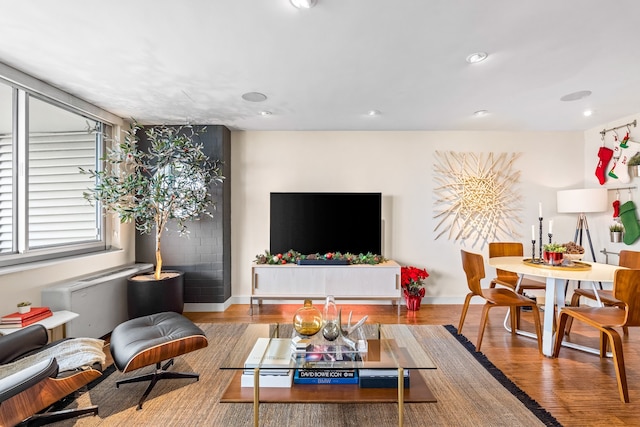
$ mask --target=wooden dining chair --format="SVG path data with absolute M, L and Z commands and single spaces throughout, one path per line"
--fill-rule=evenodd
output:
M 619 266 L 634 269 L 640 269 L 640 252 L 636 251 L 622 250 L 619 255 Z M 593 300 L 597 300 L 594 289 L 584 288 L 575 289 L 571 299 L 570 305 L 577 308 L 580 304 L 580 298 L 583 297 Z M 605 306 L 615 306 L 624 307 L 624 303 L 614 298 L 612 290 L 598 290 L 598 296 L 601 302 Z M 569 318 L 566 325 L 565 334 L 569 336 L 572 325 L 573 318 Z M 628 335 L 628 328 L 625 326 L 623 330 L 624 335 Z
M 524 277 L 512 272 L 496 269 L 496 277 L 490 283 L 490 288 L 494 288 L 498 285 L 510 288 L 520 294 L 524 294 L 524 290 L 545 290 L 546 286 L 545 282 L 541 282 Z M 524 256 L 523 244 L 519 242 L 489 242 L 489 258 L 509 256 Z M 519 329 L 520 323 L 520 310 L 516 310 L 516 325 Z
M 490 282 L 490 287 L 494 288 L 498 285 L 509 287 L 521 295 L 526 289 L 541 290 L 547 289 L 545 283 L 523 277 L 518 287 L 519 274 L 502 270 L 496 268 L 496 277 Z M 508 256 L 524 256 L 523 247 L 522 243 L 516 242 L 489 242 L 489 258 Z
M 542 354 L 542 334 L 539 310 L 535 302 L 528 298 L 514 292 L 513 290 L 504 288 L 481 288 L 481 280 L 485 278 L 484 260 L 482 255 L 461 250 L 462 264 L 467 280 L 468 287 L 470 291 L 466 296 L 462 311 L 458 328 L 458 333 L 461 333 L 469 306 L 472 297 L 477 296 L 482 297 L 486 302 L 483 308 L 480 324 L 476 349 L 480 351 L 482 340 L 488 317 L 489 310 L 494 307 L 499 306 L 509 307 L 511 314 L 511 334 L 516 335 L 516 312 L 519 307 L 531 307 L 533 315 L 538 343 L 538 350 Z
M 629 398 L 623 353 L 622 340 L 615 327 L 640 326 L 640 288 L 637 284 L 640 280 L 640 269 L 620 269 L 615 272 L 613 287 L 613 297 L 623 303 L 623 307 L 617 306 L 591 307 L 587 306 L 577 307 L 565 307 L 561 309 L 554 348 L 553 357 L 558 357 L 562 344 L 564 332 L 568 319 L 576 319 L 596 328 L 600 331 L 600 357 L 605 358 L 609 345 L 612 351 L 620 398 L 625 403 L 629 403 Z

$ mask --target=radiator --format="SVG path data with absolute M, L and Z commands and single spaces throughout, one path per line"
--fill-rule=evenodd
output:
M 43 289 L 41 295 L 43 306 L 50 307 L 52 311 L 66 310 L 78 313 L 79 317 L 67 323 L 66 328 L 67 337 L 84 337 L 101 338 L 108 334 L 119 324 L 128 319 L 127 310 L 127 278 L 141 272 L 152 271 L 153 264 L 134 264 L 102 271 L 88 276 L 79 277 L 71 281 L 49 287 Z

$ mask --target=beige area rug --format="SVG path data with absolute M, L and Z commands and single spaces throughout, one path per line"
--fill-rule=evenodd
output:
M 71 407 L 99 404 L 99 415 L 56 423 L 57 426 L 253 426 L 252 405 L 247 403 L 220 403 L 219 399 L 231 379 L 233 372 L 220 370 L 219 366 L 247 326 L 242 324 L 200 324 L 209 339 L 209 347 L 176 358 L 171 370 L 188 372 L 193 371 L 201 374 L 200 381 L 188 380 L 161 380 L 154 388 L 141 410 L 136 410 L 137 402 L 148 383 L 123 384 L 117 389 L 114 383 L 126 375 L 116 371 L 68 406 Z M 410 403 L 405 405 L 405 426 L 534 426 L 557 425 L 553 419 L 545 424 L 490 373 L 458 339 L 443 326 L 408 326 L 437 366 L 437 370 L 419 371 L 437 398 L 438 403 Z M 397 426 L 397 404 L 360 404 L 346 402 L 342 404 L 260 404 L 260 426 L 289 426 L 339 427 L 346 426 Z M 144 369 L 126 376 L 142 373 Z

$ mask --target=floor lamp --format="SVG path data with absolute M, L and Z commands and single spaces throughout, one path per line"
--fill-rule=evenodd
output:
M 582 246 L 583 238 L 583 230 L 587 237 L 591 254 L 594 262 L 596 261 L 595 254 L 591 238 L 587 220 L 586 213 L 605 212 L 608 208 L 608 197 L 606 188 L 595 188 L 591 189 L 564 190 L 557 192 L 557 213 L 575 213 L 579 214 L 576 226 L 574 241 Z
M 579 213 L 575 231 L 574 242 L 582 246 L 583 240 L 583 232 L 586 232 L 590 251 L 593 261 L 596 262 L 595 252 L 593 247 L 586 215 L 586 213 L 603 212 L 607 211 L 608 207 L 608 196 L 606 188 L 594 188 L 588 189 L 565 190 L 557 192 L 557 213 Z M 602 288 L 602 283 L 599 287 Z

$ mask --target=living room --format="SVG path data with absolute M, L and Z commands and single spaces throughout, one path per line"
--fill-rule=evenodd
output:
M 516 90 L 520 78 L 508 82 L 514 86 L 486 86 L 485 74 L 476 75 L 462 56 L 460 68 L 452 67 L 452 72 L 495 104 L 490 92 L 510 93 L 491 117 L 474 117 L 473 112 L 490 106 L 478 105 L 448 124 L 419 127 L 388 107 L 372 106 L 350 112 L 351 124 L 328 115 L 326 128 L 299 112 L 286 115 L 296 107 L 282 104 L 268 116 L 258 114 L 280 95 L 256 83 L 248 88 L 232 82 L 236 115 L 214 123 L 220 112 L 208 97 L 192 112 L 177 110 L 195 102 L 187 100 L 196 86 L 186 85 L 173 89 L 175 113 L 165 116 L 154 115 L 154 101 L 147 99 L 144 109 L 127 109 L 127 101 L 109 104 L 105 98 L 91 107 L 112 114 L 114 125 L 126 128 L 128 117 L 142 118 L 149 124 L 190 122 L 195 114 L 210 107 L 212 112 L 195 122 L 204 125 L 222 125 L 230 128 L 231 148 L 228 179 L 230 190 L 230 298 L 186 301 L 185 312 L 223 313 L 238 304 L 248 305 L 252 284 L 251 269 L 254 258 L 269 248 L 269 198 L 271 192 L 380 192 L 382 196 L 383 255 L 402 265 L 415 265 L 429 270 L 425 305 L 456 305 L 458 311 L 468 290 L 460 258 L 460 248 L 487 255 L 486 242 L 442 232 L 435 205 L 440 197 L 434 171 L 438 153 L 513 153 L 512 173 L 520 179 L 508 188 L 518 197 L 505 216 L 513 226 L 513 233 L 501 239 L 523 242 L 526 256 L 531 254 L 530 226 L 537 226 L 541 204 L 545 237 L 549 220 L 553 220 L 553 241 L 568 242 L 575 238 L 577 213 L 557 213 L 556 200 L 558 190 L 601 187 L 594 172 L 599 160 L 597 154 L 600 146 L 614 147 L 613 134 L 608 132 L 603 142 L 601 131 L 634 122 L 640 115 L 636 106 L 624 109 L 610 101 L 596 106 L 604 94 L 594 89 L 597 79 L 613 81 L 637 73 L 637 65 L 628 53 L 619 57 L 623 64 L 610 62 L 615 74 L 584 78 L 557 77 L 556 81 L 537 82 L 535 72 L 526 75 L 532 80 Z M 142 261 L 136 258 L 136 234 L 133 226 L 109 217 L 105 236 L 111 250 L 100 253 L 0 268 L 0 312 L 14 312 L 16 303 L 27 300 L 39 306 L 43 289 L 104 270 Z M 9 47 L 0 49 L 0 77 L 27 87 L 37 87 L 40 94 L 73 105 L 86 106 L 87 100 L 76 92 L 76 82 L 87 78 L 69 73 L 67 80 L 50 79 L 47 73 L 71 68 L 46 55 L 47 45 L 34 49 L 46 35 L 25 37 L 33 28 L 11 25 L 6 15 L 0 34 L 5 39 L 19 40 L 17 46 L 43 60 L 27 60 Z M 598 262 L 617 263 L 615 255 L 607 256 L 599 251 L 640 250 L 637 242 L 628 245 L 609 241 L 609 226 L 612 221 L 612 210 L 589 214 L 590 234 Z M 567 125 L 554 123 L 546 128 L 530 125 L 519 119 L 499 116 L 539 97 L 548 97 L 539 109 L 524 109 L 532 115 L 561 115 L 571 108 L 576 117 Z M 632 187 L 619 192 L 620 201 L 637 199 L 636 180 L 621 185 L 610 177 L 602 187 L 607 188 L 609 206 L 617 199 L 617 187 Z M 46 10 L 14 5 L 16 15 L 33 15 L 34 28 L 45 26 Z M 443 114 L 471 95 L 472 90 L 441 99 Z M 268 101 L 252 104 L 240 99 L 243 93 L 255 90 L 266 92 Z M 592 97 L 571 102 L 559 101 L 564 94 L 593 89 Z M 164 93 L 167 81 L 158 70 L 147 80 L 154 80 L 155 92 Z M 630 42 L 625 36 L 630 25 L 619 25 L 621 46 L 606 46 L 620 53 Z M 97 94 L 113 85 L 100 73 L 100 83 L 82 89 Z M 332 2 L 319 0 L 315 8 L 297 12 L 327 14 Z M 121 49 L 128 45 L 119 22 L 112 36 Z M 497 66 L 507 53 L 490 52 L 486 64 Z M 408 92 L 408 86 L 391 86 L 386 99 Z M 234 68 L 224 61 L 225 70 L 217 79 L 232 80 Z M 584 19 L 601 27 L 599 14 L 584 12 Z M 228 5 L 230 15 L 241 14 L 248 4 Z M 328 111 L 334 108 L 327 97 L 312 101 Z M 582 116 L 582 108 L 593 102 L 596 112 L 590 117 Z M 295 16 L 314 28 L 321 24 L 300 13 Z M 424 115 L 424 121 L 443 119 L 435 109 Z M 338 100 L 351 96 L 348 87 L 331 95 Z M 588 65 L 586 60 L 565 73 L 576 75 Z M 272 52 L 276 63 L 286 60 L 287 52 Z M 76 4 L 63 2 L 56 7 L 69 13 Z M 305 74 L 304 86 L 316 85 L 312 74 Z M 299 54 L 313 63 L 314 48 Z M 238 126 L 235 118 L 250 116 L 246 127 Z M 327 221 L 355 220 L 347 213 Z M 376 117 L 365 114 L 370 107 L 381 112 Z M 582 35 L 587 33 L 587 24 L 576 25 Z M 397 12 L 391 16 L 402 23 L 403 15 Z M 639 131 L 634 126 L 629 128 L 632 139 Z M 388 60 L 403 64 L 406 59 L 394 57 Z M 557 40 L 546 40 L 547 47 L 559 44 Z M 68 35 L 56 40 L 59 44 L 74 36 Z M 227 102 L 226 92 L 216 103 Z M 193 81 L 209 79 L 197 74 Z M 634 85 L 622 89 L 632 94 Z M 353 98 L 365 90 L 356 88 Z M 445 15 L 453 21 L 454 10 Z M 538 9 L 537 18 L 548 12 Z M 368 90 L 379 89 L 376 81 Z M 515 20 L 520 14 L 510 8 Z M 487 267 L 487 278 L 495 273 Z M 378 14 L 375 23 L 385 22 Z M 223 27 L 220 16 L 214 22 Z M 528 58 L 518 60 L 530 66 Z M 171 255 L 164 262 L 171 267 Z M 165 4 L 162 13 L 172 9 Z M 625 127 L 617 132 L 624 137 Z M 414 73 L 426 73 L 428 67 Z M 135 48 L 140 58 L 146 56 Z

